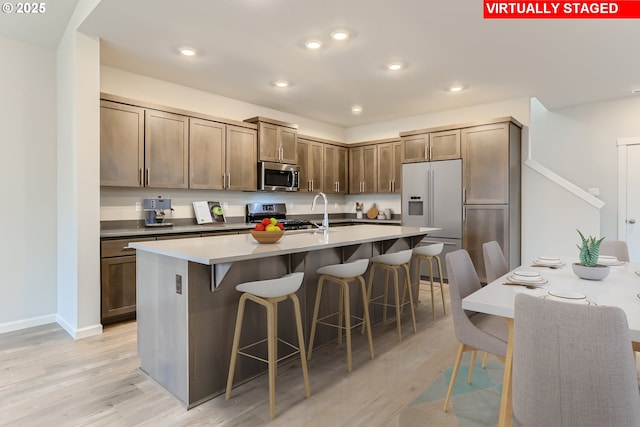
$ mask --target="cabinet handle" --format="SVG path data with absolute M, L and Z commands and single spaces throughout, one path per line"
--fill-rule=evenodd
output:
M 121 250 L 126 251 L 134 250 L 136 249 L 128 246 L 126 246 L 121 248 L 123 249 Z
M 314 191 L 314 183 L 313 179 L 309 180 L 311 181 L 311 191 Z
M 390 179 L 389 184 L 389 192 L 392 192 L 392 182 Z
M 228 172 L 227 177 L 227 183 L 229 189 L 231 186 L 230 172 L 229 174 Z
M 227 188 L 226 187 L 226 175 L 227 174 L 223 173 L 223 189 Z
M 147 168 L 146 171 L 146 181 L 145 185 L 147 186 L 149 185 L 150 177 L 150 168 Z
M 139 186 L 142 186 L 143 184 L 143 170 L 141 167 L 139 170 Z
M 428 152 L 429 156 L 429 160 L 432 160 L 432 146 L 433 145 L 429 144 Z
M 463 187 L 463 204 L 466 203 L 466 187 Z

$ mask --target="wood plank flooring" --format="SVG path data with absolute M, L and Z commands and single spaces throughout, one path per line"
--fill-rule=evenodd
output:
M 404 406 L 408 404 L 445 369 L 451 366 L 457 346 L 450 314 L 443 315 L 441 306 L 437 304 L 438 320 L 432 322 L 429 292 L 421 292 L 421 302 L 417 308 L 418 334 L 412 334 L 408 312 L 403 318 L 403 341 L 399 343 L 394 323 L 373 325 L 376 358 L 370 361 L 366 336 L 354 334 L 353 372 L 347 375 L 345 350 L 332 344 L 315 350 L 309 365 L 312 396 L 305 400 L 299 362 L 289 363 L 278 370 L 276 390 L 276 420 L 269 420 L 268 384 L 266 375 L 234 389 L 231 400 L 226 401 L 220 396 L 188 411 L 176 399 L 140 372 L 136 346 L 136 323 L 132 322 L 106 327 L 102 335 L 75 341 L 58 326 L 53 324 L 0 335 L 0 425 L 17 426 L 279 426 L 387 426 Z

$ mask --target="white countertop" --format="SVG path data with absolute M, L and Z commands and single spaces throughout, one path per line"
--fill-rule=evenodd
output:
M 261 244 L 254 240 L 251 234 L 228 235 L 207 237 L 196 239 L 181 239 L 145 242 L 136 242 L 129 245 L 139 251 L 145 251 L 203 264 L 216 264 L 295 253 L 305 252 L 322 249 L 415 236 L 426 235 L 441 228 L 393 226 L 389 225 L 353 225 L 355 226 L 330 228 L 326 236 L 321 233 L 314 233 L 309 230 L 297 231 L 286 231 L 281 239 L 273 244 Z

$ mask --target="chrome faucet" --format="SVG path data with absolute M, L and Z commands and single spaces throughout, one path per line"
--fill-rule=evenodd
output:
M 328 201 L 326 196 L 323 192 L 319 192 L 314 198 L 312 203 L 311 210 L 314 211 L 316 206 L 316 201 L 320 195 L 324 200 L 324 214 L 323 218 L 322 225 L 320 226 L 314 223 L 315 226 L 319 228 L 317 229 L 325 234 L 327 234 L 329 230 L 328 213 Z

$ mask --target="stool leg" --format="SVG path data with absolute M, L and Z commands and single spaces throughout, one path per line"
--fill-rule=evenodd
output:
M 433 265 L 433 261 L 432 257 L 428 257 L 430 277 L 430 288 L 432 307 L 432 317 L 435 322 L 436 319 L 435 303 L 434 294 Z
M 423 260 L 420 256 L 416 258 L 417 262 L 417 283 L 416 298 L 419 303 L 419 297 L 421 278 L 422 264 Z
M 226 390 L 225 400 L 229 400 L 231 396 L 231 392 L 235 370 L 240 339 L 244 312 L 246 300 L 245 294 L 243 294 L 240 299 L 238 309 L 234 337 L 232 346 L 232 350 Z
M 277 359 L 276 351 L 277 343 L 276 330 L 275 332 L 274 305 L 269 303 L 266 307 L 267 309 L 267 330 L 268 352 L 268 365 L 269 387 L 270 413 L 271 419 L 275 419 L 275 382 Z
M 369 303 L 366 292 L 365 284 L 364 280 L 361 275 L 357 277 L 361 285 L 361 289 L 363 301 L 364 311 L 364 325 L 366 328 L 367 332 L 370 351 L 370 356 L 372 360 L 374 357 L 374 350 L 373 346 L 370 319 L 368 307 Z
M 367 294 L 367 306 L 369 305 L 369 301 L 371 300 L 372 291 L 372 287 L 374 275 L 374 270 L 376 266 L 375 264 L 371 264 L 371 269 L 369 275 L 368 287 Z M 362 328 L 361 333 L 364 333 L 366 325 L 363 324 Z
M 310 339 L 307 358 L 309 360 L 311 359 L 316 330 L 319 311 L 320 303 L 322 292 L 323 284 L 325 279 L 323 276 L 319 279 L 318 283 L 315 302 L 314 309 L 312 324 L 310 335 Z
M 409 286 L 409 269 L 408 264 L 403 264 L 403 266 L 405 270 L 405 285 L 409 292 L 409 299 L 410 305 L 409 303 L 412 320 L 413 329 L 414 333 L 417 333 L 416 319 L 415 316 L 414 304 L 411 290 Z
M 439 256 L 435 256 L 438 268 L 440 283 L 440 289 L 443 306 L 443 313 L 446 314 L 445 298 L 444 293 L 444 287 L 442 270 L 440 257 Z
M 388 286 L 389 270 L 385 268 L 384 269 L 385 278 L 384 282 L 384 286 L 383 311 L 383 324 L 386 323 L 387 317 L 388 295 Z
M 344 299 L 344 311 L 345 329 L 347 352 L 347 362 L 348 372 L 351 373 L 352 371 L 352 357 L 351 334 L 351 325 L 350 302 L 348 285 L 345 281 L 341 281 L 340 285 Z M 340 329 L 340 333 L 342 336 L 342 329 Z
M 398 271 L 394 267 L 394 279 L 395 277 L 394 284 L 395 297 L 396 315 L 396 319 L 398 335 L 400 342 L 402 340 L 401 319 L 401 313 L 400 302 L 398 282 Z
M 301 311 L 299 301 L 295 294 L 290 294 L 289 297 L 292 300 L 294 307 L 295 318 L 297 330 L 299 344 L 299 348 L 302 371 L 303 371 L 303 378 L 305 389 L 305 395 L 308 399 L 310 396 L 310 388 L 308 372 L 307 365 L 305 357 L 304 336 L 302 326 Z
M 343 287 L 340 282 L 339 291 L 339 297 L 338 320 L 338 346 L 342 347 L 343 327 L 344 305 L 343 299 L 344 297 L 344 291 Z

